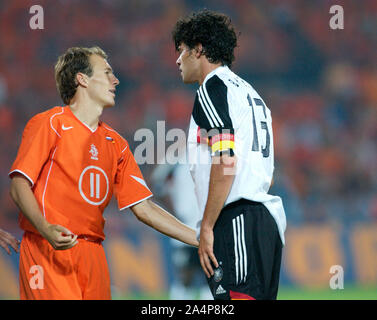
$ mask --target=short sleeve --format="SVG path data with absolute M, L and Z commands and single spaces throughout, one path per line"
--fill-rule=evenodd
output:
M 211 152 L 212 156 L 216 155 L 220 155 L 224 153 L 229 153 L 233 155 L 234 145 L 234 130 L 232 120 L 229 113 L 228 96 L 228 88 L 220 78 L 216 75 L 205 82 L 197 91 L 196 99 L 195 103 L 198 108 L 194 108 L 193 117 L 200 128 L 207 130 L 208 143 L 211 148 Z
M 35 184 L 44 165 L 53 151 L 58 137 L 51 127 L 48 117 L 42 113 L 35 116 L 28 122 L 23 132 L 21 144 L 14 162 L 9 173 L 10 177 L 17 172 L 23 175 L 31 182 L 32 186 Z
M 153 196 L 152 192 L 150 190 L 145 182 L 139 167 L 136 162 L 132 153 L 127 145 L 127 148 L 122 152 L 122 156 L 118 163 L 117 173 L 115 179 L 115 194 L 118 202 L 118 206 L 119 210 L 125 209 Z

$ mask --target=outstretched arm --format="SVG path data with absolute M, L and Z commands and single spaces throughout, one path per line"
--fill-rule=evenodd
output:
M 142 222 L 160 232 L 170 237 L 181 241 L 187 244 L 198 247 L 199 244 L 196 238 L 196 232 L 192 229 L 186 225 L 181 222 L 176 218 L 168 212 L 153 202 L 149 200 L 144 200 L 130 208 L 137 218 Z

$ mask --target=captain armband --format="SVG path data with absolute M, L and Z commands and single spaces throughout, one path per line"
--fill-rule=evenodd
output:
M 226 133 L 222 132 L 212 136 L 209 140 L 209 145 L 211 148 L 211 155 L 214 156 L 220 156 L 225 154 L 229 154 L 230 156 L 234 156 L 234 150 L 235 146 L 234 137 L 234 133 L 228 132 L 230 133 Z

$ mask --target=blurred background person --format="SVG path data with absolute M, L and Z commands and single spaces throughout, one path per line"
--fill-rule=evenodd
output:
M 185 150 L 186 146 L 182 144 L 178 152 L 179 156 L 176 164 L 158 164 L 152 174 L 152 182 L 156 197 L 169 203 L 176 217 L 185 224 L 195 229 L 200 216 L 196 197 L 194 191 L 194 186 L 187 162 Z M 172 300 L 214 300 L 206 282 L 205 276 L 202 271 L 198 255 L 198 249 L 175 240 L 171 238 L 172 254 L 172 260 L 174 267 L 174 277 L 169 289 L 169 298 Z

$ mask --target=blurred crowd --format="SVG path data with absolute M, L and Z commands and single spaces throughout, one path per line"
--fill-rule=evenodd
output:
M 117 92 L 116 107 L 103 113 L 103 119 L 124 136 L 133 148 L 140 142 L 134 141 L 134 132 L 140 128 L 156 129 L 156 120 L 166 120 L 166 128 L 187 128 L 197 86 L 184 86 L 175 63 L 177 57 L 171 37 L 171 31 L 178 17 L 204 7 L 229 14 L 239 34 L 239 45 L 235 53 L 234 71 L 253 85 L 263 98 L 272 112 L 275 146 L 275 183 L 270 192 L 282 196 L 286 209 L 288 224 L 299 224 L 308 222 L 339 221 L 343 223 L 377 220 L 377 4 L 376 0 L 350 1 L 338 1 L 344 7 L 344 30 L 332 30 L 329 25 L 331 1 L 273 0 L 127 0 L 74 0 L 38 1 L 44 10 L 44 30 L 31 30 L 29 26 L 31 3 L 25 0 L 0 0 L 0 226 L 11 230 L 17 228 L 17 209 L 10 199 L 8 173 L 16 154 L 25 124 L 34 114 L 62 103 L 55 86 L 54 67 L 57 57 L 69 47 L 99 45 L 108 53 L 110 63 L 120 81 Z M 141 165 L 147 183 L 153 170 L 153 165 Z

